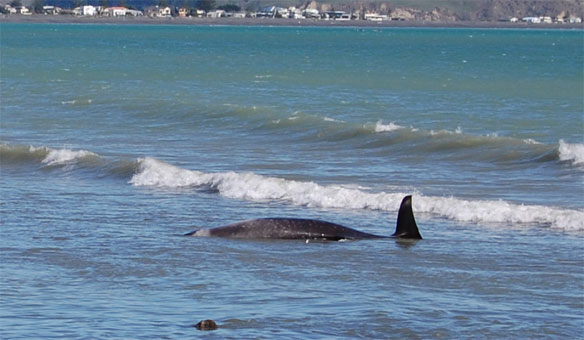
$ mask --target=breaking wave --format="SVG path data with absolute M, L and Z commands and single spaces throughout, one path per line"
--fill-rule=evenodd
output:
M 384 124 L 380 119 L 375 125 L 375 132 L 379 133 L 380 132 L 389 132 L 394 131 L 405 128 L 392 122 L 388 123 L 390 124 Z
M 567 143 L 560 139 L 558 148 L 559 152 L 559 156 L 560 160 L 564 161 L 568 161 L 575 165 L 579 166 L 584 167 L 584 144 L 571 144 Z
M 308 181 L 299 181 L 267 176 L 249 172 L 241 173 L 232 171 L 215 173 L 209 173 L 181 168 L 151 157 L 128 160 L 120 159 L 110 160 L 88 150 L 55 149 L 47 147 L 15 146 L 0 144 L 0 159 L 2 166 L 17 166 L 29 164 L 38 169 L 38 165 L 55 169 L 74 170 L 80 168 L 95 174 L 97 178 L 110 177 L 121 179 L 135 186 L 153 187 L 169 189 L 181 189 L 210 190 L 228 198 L 265 202 L 277 201 L 296 205 L 319 208 L 376 210 L 396 212 L 402 197 L 412 192 L 409 190 L 401 192 L 398 187 L 395 192 L 376 192 L 372 189 L 352 184 L 342 185 L 324 185 Z M 426 196 L 421 193 L 416 193 L 415 208 L 417 212 L 457 221 L 481 224 L 495 223 L 546 226 L 560 230 L 584 232 L 584 210 L 537 205 L 524 205 L 505 201 L 467 200 L 454 197 Z M 578 165 L 582 164 L 582 144 L 571 144 L 560 141 L 558 151 L 561 161 L 568 161 Z
M 286 135 L 293 135 L 297 138 L 309 143 L 315 143 L 326 141 L 338 143 L 343 142 L 347 147 L 359 149 L 373 149 L 377 150 L 384 148 L 391 153 L 400 153 L 409 154 L 413 152 L 430 156 L 442 154 L 442 159 L 451 159 L 456 161 L 461 159 L 485 162 L 496 162 L 525 164 L 534 161 L 538 162 L 557 161 L 570 161 L 572 165 L 578 165 L 577 170 L 584 169 L 584 144 L 569 144 L 560 140 L 557 144 L 545 144 L 530 138 L 521 139 L 510 136 L 502 136 L 496 133 L 476 134 L 466 133 L 461 126 L 450 129 L 432 129 L 426 130 L 411 126 L 405 126 L 396 122 L 379 120 L 375 122 L 358 123 L 296 112 L 288 118 L 271 119 L 268 124 L 259 123 L 262 129 L 276 129 L 280 135 L 283 129 Z M 396 148 L 397 143 L 400 147 Z
M 136 174 L 131 178 L 130 183 L 136 186 L 149 186 L 163 188 L 197 188 L 202 187 L 214 190 L 224 197 L 256 201 L 282 201 L 301 206 L 324 208 L 380 210 L 392 212 L 396 211 L 405 192 L 388 193 L 384 192 L 373 192 L 365 188 L 336 185 L 322 185 L 312 182 L 304 182 L 264 176 L 252 173 L 223 172 L 219 173 L 207 173 L 179 168 L 153 158 L 138 159 L 139 168 Z M 484 223 L 498 223 L 540 225 L 570 231 L 584 231 L 584 211 L 534 205 L 530 206 L 500 201 L 472 201 L 459 199 L 452 197 L 433 197 L 419 194 L 416 198 L 415 208 L 418 213 L 426 213 L 461 222 Z
M 71 163 L 77 161 L 90 158 L 99 158 L 99 156 L 92 152 L 84 150 L 80 150 L 76 151 L 67 149 L 62 149 L 58 150 L 48 150 L 48 153 L 41 162 L 50 166 L 55 165 L 62 165 Z
M 287 114 L 278 113 L 267 107 L 231 105 L 224 104 L 226 108 L 219 111 L 223 114 L 213 117 L 221 117 L 220 125 L 224 125 L 227 119 L 232 126 L 243 126 L 251 131 L 272 134 L 289 138 L 295 143 L 301 142 L 312 143 L 326 142 L 343 143 L 343 147 L 364 150 L 370 149 L 376 152 L 384 148 L 387 153 L 410 155 L 414 153 L 433 157 L 439 154 L 441 159 L 458 161 L 462 159 L 466 161 L 493 162 L 509 164 L 514 162 L 523 166 L 533 161 L 538 162 L 569 161 L 579 171 L 584 170 L 584 144 L 569 144 L 561 140 L 556 143 L 543 143 L 532 138 L 518 138 L 487 131 L 481 134 L 466 132 L 461 125 L 450 128 L 422 128 L 418 126 L 409 126 L 396 121 L 362 121 L 330 116 L 323 116 L 309 112 L 297 111 Z
M 21 146 L 0 145 L 0 157 L 3 163 L 16 163 L 39 162 L 47 166 L 69 165 L 77 162 L 95 160 L 100 159 L 100 156 L 92 152 L 84 150 L 54 149 L 47 147 Z
M 76 169 L 83 169 L 91 173 L 95 173 L 100 177 L 104 177 L 111 176 L 119 178 L 126 178 L 133 175 L 138 168 L 136 160 L 108 160 L 101 156 L 93 152 L 85 150 L 59 149 L 55 149 L 43 146 L 42 147 L 28 146 L 15 146 L 0 144 L 0 164 L 3 166 L 32 166 L 32 169 L 38 169 L 39 167 L 47 169 L 64 169 L 68 171 L 72 171 Z

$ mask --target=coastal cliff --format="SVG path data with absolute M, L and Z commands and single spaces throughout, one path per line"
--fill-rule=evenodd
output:
M 391 0 L 387 1 L 324 1 L 309 1 L 306 7 L 324 11 L 335 10 L 369 12 L 376 12 L 382 14 L 386 14 L 395 19 L 404 20 L 429 21 L 440 21 L 444 22 L 455 21 L 495 21 L 504 20 L 514 17 L 520 18 L 530 16 L 548 16 L 553 17 L 562 16 L 571 16 L 584 17 L 584 6 L 582 1 L 578 0 L 457 0 L 435 1 L 422 1 L 418 0 L 408 1 Z

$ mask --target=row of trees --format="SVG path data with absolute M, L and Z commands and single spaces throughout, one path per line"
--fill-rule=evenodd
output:
M 162 7 L 173 6 L 187 8 L 194 8 L 206 11 L 207 12 L 217 9 L 224 10 L 227 12 L 237 12 L 241 11 L 241 7 L 237 5 L 233 4 L 226 4 L 217 6 L 216 1 L 214 0 L 182 0 L 176 1 L 162 0 L 158 0 L 158 6 Z
M 39 13 L 43 11 L 43 6 L 45 5 L 43 0 L 35 0 L 33 3 L 33 8 L 34 12 Z M 22 0 L 12 0 L 9 4 L 10 6 L 14 8 L 18 8 L 23 7 L 23 3 Z M 4 8 L 1 9 L 4 10 Z

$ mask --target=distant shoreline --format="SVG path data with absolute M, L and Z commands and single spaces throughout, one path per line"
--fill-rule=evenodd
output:
M 81 24 L 158 25 L 181 25 L 204 26 L 282 26 L 305 27 L 372 27 L 435 28 L 494 28 L 517 29 L 584 29 L 584 24 L 537 24 L 502 22 L 467 22 L 463 21 L 449 22 L 419 21 L 384 21 L 378 22 L 374 21 L 358 20 L 345 21 L 335 20 L 292 19 L 270 18 L 207 18 L 177 17 L 167 18 L 133 17 L 114 18 L 110 17 L 93 17 L 58 15 L 0 15 L 0 23 L 32 23 Z

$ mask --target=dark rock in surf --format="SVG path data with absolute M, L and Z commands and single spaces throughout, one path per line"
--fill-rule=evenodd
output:
M 215 321 L 208 319 L 207 320 L 203 320 L 196 324 L 194 327 L 200 330 L 214 330 L 218 329 L 218 326 Z

